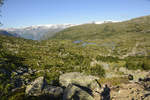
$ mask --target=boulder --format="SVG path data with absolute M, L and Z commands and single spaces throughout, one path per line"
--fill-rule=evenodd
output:
M 40 77 L 36 79 L 32 82 L 31 83 L 31 84 L 26 87 L 26 89 L 25 93 L 28 95 L 37 96 L 41 95 L 41 93 L 44 87 L 45 81 L 44 82 L 44 77 Z
M 72 85 L 74 84 L 69 84 L 67 88 L 65 89 L 63 97 L 63 100 L 94 100 L 94 99 L 91 94 L 84 90 L 79 87 L 81 86 Z
M 88 75 L 84 75 L 83 73 L 75 72 L 70 72 L 72 73 L 68 73 L 60 75 L 59 80 L 60 85 L 66 87 L 70 84 L 76 84 L 82 86 L 87 87 L 91 89 L 99 88 L 99 84 L 96 83 L 98 82 L 94 81 L 99 79 L 99 78 L 94 76 Z
M 32 82 L 31 83 L 31 84 L 26 87 L 25 93 L 29 96 L 43 96 L 41 95 L 49 97 L 50 99 L 53 98 L 61 98 L 63 93 L 63 89 L 60 87 L 53 86 L 47 85 L 46 81 L 45 81 L 44 77 L 40 77 L 36 79 Z

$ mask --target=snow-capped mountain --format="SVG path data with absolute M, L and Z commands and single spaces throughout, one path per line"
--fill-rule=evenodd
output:
M 0 30 L 4 30 L 12 34 L 13 36 L 13 34 L 17 35 L 16 34 L 21 37 L 26 39 L 39 40 L 46 34 L 48 33 L 52 35 L 51 36 L 55 34 L 55 33 L 60 31 L 66 28 L 73 26 L 76 26 L 73 24 L 58 24 L 52 25 L 54 24 L 51 24 L 47 25 L 38 25 L 26 27 L 16 28 L 8 28 L 2 29 Z
M 46 25 L 37 25 L 25 27 L 15 28 L 6 28 L 0 29 L 0 31 L 5 31 L 11 34 L 16 37 L 16 36 L 18 37 L 22 37 L 22 38 L 35 40 L 48 39 L 48 38 L 53 36 L 54 35 L 58 32 L 63 30 L 64 29 L 74 26 L 78 25 L 82 25 L 80 24 L 50 24 Z M 85 24 L 96 24 L 111 23 L 117 22 L 119 21 L 114 21 L 109 20 L 105 21 L 94 21 L 86 23 L 82 23 Z

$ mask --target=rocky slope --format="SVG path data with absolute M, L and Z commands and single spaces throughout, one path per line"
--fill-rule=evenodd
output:
M 21 95 L 20 99 L 35 100 L 47 100 L 51 99 L 56 100 L 102 100 L 100 99 L 105 100 L 149 100 L 150 98 L 149 93 L 150 93 L 149 89 L 150 83 L 150 79 L 149 77 L 150 73 L 149 73 L 142 79 L 140 78 L 138 82 L 135 82 L 131 80 L 128 80 L 116 85 L 112 85 L 113 83 L 111 84 L 106 82 L 102 83 L 100 83 L 101 78 L 100 80 L 98 77 L 85 75 L 85 74 L 77 72 L 71 72 L 73 73 L 68 73 L 60 75 L 59 82 L 60 82 L 59 86 L 54 86 L 47 84 L 47 83 L 44 77 L 39 77 L 33 81 L 32 81 L 27 85 L 24 87 L 23 88 L 25 89 L 19 88 L 12 91 L 12 92 L 17 94 L 19 92 L 24 92 L 25 90 L 25 94 L 21 94 Z M 110 80 L 108 79 L 108 81 L 112 81 Z

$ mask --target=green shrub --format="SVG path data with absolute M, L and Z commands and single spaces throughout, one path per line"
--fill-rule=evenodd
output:
M 142 68 L 143 64 L 143 63 L 138 61 L 127 61 L 125 67 L 130 70 L 131 70 L 144 69 Z
M 150 70 L 150 59 L 148 58 L 143 61 L 143 66 L 141 67 L 145 70 Z
M 98 76 L 103 77 L 104 77 L 105 73 L 105 70 L 101 67 L 103 66 L 98 65 L 94 65 L 96 66 L 92 66 L 88 71 L 89 71 L 89 74 Z
M 97 56 L 96 59 L 97 61 L 110 62 L 118 62 L 119 60 L 119 58 L 118 57 L 106 56 L 107 57 L 103 56 Z
M 150 68 L 150 57 L 138 56 L 134 57 L 128 57 L 124 59 L 126 62 L 125 67 L 129 69 L 130 70 L 135 70 L 139 69 L 144 70 L 149 70 Z

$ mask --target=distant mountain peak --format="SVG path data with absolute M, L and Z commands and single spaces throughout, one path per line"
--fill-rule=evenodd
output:
M 51 28 L 64 27 L 69 26 L 67 27 L 71 26 L 75 26 L 77 24 L 46 24 L 44 25 L 33 25 L 29 26 L 19 27 L 13 28 L 15 27 L 11 28 L 3 28 L 3 30 L 7 30 L 12 31 L 18 29 L 25 29 L 38 28 Z
M 21 37 L 25 38 L 26 39 L 38 40 L 42 38 L 45 34 L 51 34 L 51 33 L 53 34 L 62 30 L 66 28 L 72 27 L 73 26 L 77 26 L 74 24 L 48 24 L 46 25 L 34 25 L 25 27 L 15 28 L 6 28 L 0 29 L 0 30 L 4 30 L 12 34 L 13 35 L 14 33 L 17 34 Z

